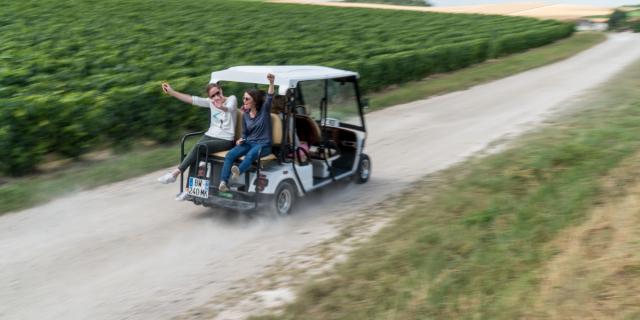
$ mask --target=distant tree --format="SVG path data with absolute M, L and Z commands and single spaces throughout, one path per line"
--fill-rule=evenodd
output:
M 622 28 L 626 25 L 627 15 L 628 14 L 624 11 L 616 10 L 610 16 L 608 21 L 608 25 L 610 30 L 618 30 Z

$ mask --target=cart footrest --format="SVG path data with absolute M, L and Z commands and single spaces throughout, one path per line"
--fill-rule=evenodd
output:
M 200 198 L 189 195 L 184 199 L 199 205 L 210 206 L 218 206 L 232 209 L 243 210 L 251 210 L 256 208 L 256 202 L 245 201 L 241 200 L 236 200 L 228 199 L 216 196 L 211 196 L 208 198 Z

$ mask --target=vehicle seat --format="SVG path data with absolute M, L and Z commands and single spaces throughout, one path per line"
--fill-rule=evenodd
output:
M 270 114 L 272 129 L 272 150 L 275 147 L 279 147 L 282 143 L 283 130 L 282 129 L 282 121 L 277 114 L 272 113 Z M 244 112 L 240 111 L 236 113 L 239 115 L 236 123 L 235 138 L 236 142 L 242 135 L 243 122 L 242 119 Z M 271 153 L 271 154 L 261 157 L 260 160 L 262 162 L 277 160 L 278 158 L 275 154 Z M 224 158 L 229 151 L 228 150 L 218 152 L 211 154 L 215 157 Z M 241 157 L 240 160 L 244 159 L 244 157 Z
M 237 116 L 235 129 L 235 133 L 234 142 L 241 138 L 243 129 L 243 118 L 244 112 L 241 110 L 237 110 L 236 114 Z
M 270 115 L 272 128 L 272 153 L 268 155 L 260 157 L 260 162 L 263 163 L 269 161 L 277 160 L 279 158 L 273 152 L 277 150 L 281 146 L 282 142 L 283 133 L 282 120 L 278 114 L 271 113 Z M 240 158 L 243 159 L 244 157 Z
M 308 116 L 304 115 L 295 115 L 296 123 L 296 132 L 300 141 L 305 141 L 311 145 L 319 145 L 321 141 L 321 132 L 320 128 L 315 120 Z
M 296 117 L 296 129 L 298 137 L 300 141 L 306 141 L 310 147 L 309 154 L 311 158 L 324 159 L 331 159 L 339 153 L 335 144 L 328 140 L 327 145 L 324 145 L 322 149 L 324 152 L 320 152 L 322 140 L 322 134 L 319 124 L 309 116 L 297 114 Z
M 242 118 L 244 113 L 242 110 L 237 110 L 236 115 L 237 119 L 236 120 L 235 130 L 234 137 L 234 143 L 242 136 L 243 126 L 243 122 Z M 210 154 L 213 156 L 216 157 L 224 158 L 228 152 L 228 150 L 218 152 Z

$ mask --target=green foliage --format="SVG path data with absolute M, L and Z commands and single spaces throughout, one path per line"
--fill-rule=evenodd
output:
M 640 32 L 640 19 L 634 19 L 636 20 L 629 21 L 629 25 L 630 29 L 634 32 Z
M 82 161 L 56 171 L 52 174 L 37 175 L 37 180 L 29 177 L 11 179 L 0 187 L 0 214 L 25 208 L 54 199 L 72 190 L 77 191 L 133 177 L 174 164 L 179 158 L 177 146 L 169 144 L 165 147 L 152 146 L 151 150 L 143 151 L 139 149 L 117 155 L 112 158 L 95 162 Z M 524 53 L 481 64 L 438 77 L 429 81 L 417 81 L 384 91 L 372 96 L 370 110 L 412 101 L 433 95 L 465 89 L 471 86 L 500 78 L 567 58 L 606 39 L 606 35 L 602 33 L 582 33 L 542 48 L 534 49 Z M 206 114 L 195 113 L 181 121 L 195 124 L 199 122 L 206 126 Z M 192 108 L 175 104 L 176 112 Z M 187 141 L 187 150 L 198 139 L 194 138 Z M 179 79 L 171 81 L 189 87 Z M 455 206 L 463 206 L 467 204 L 458 202 Z M 231 86 L 226 86 L 224 90 L 232 90 Z
M 623 28 L 626 24 L 627 17 L 627 13 L 624 11 L 619 10 L 615 10 L 610 16 L 608 21 L 608 25 L 610 30 L 617 30 Z
M 573 33 L 573 26 L 569 25 L 565 25 L 560 27 L 546 28 L 542 28 L 516 33 L 506 34 L 496 38 L 489 53 L 492 58 L 526 50 L 530 48 L 541 46 L 552 42 L 557 39 L 566 37 Z
M 184 130 L 204 128 L 207 123 L 206 109 L 188 107 L 160 94 L 159 81 L 170 80 L 175 89 L 199 95 L 211 71 L 241 64 L 317 64 L 355 70 L 361 73 L 363 91 L 371 91 L 390 84 L 421 78 L 433 73 L 455 70 L 483 60 L 539 46 L 569 35 L 574 29 L 566 23 L 515 17 L 404 12 L 368 9 L 353 9 L 231 1 L 161 0 L 154 2 L 123 0 L 97 2 L 82 0 L 62 2 L 50 0 L 27 1 L 8 2 L 0 13 L 0 107 L 0 144 L 4 151 L 0 171 L 14 175 L 28 172 L 44 154 L 56 152 L 69 157 L 77 157 L 97 143 L 127 147 L 134 139 L 145 138 L 163 142 L 177 139 Z
M 634 32 L 640 32 L 640 10 L 634 9 L 634 6 L 626 6 L 622 8 L 614 11 L 609 17 L 608 23 L 610 30 L 618 30 L 616 31 L 630 30 Z

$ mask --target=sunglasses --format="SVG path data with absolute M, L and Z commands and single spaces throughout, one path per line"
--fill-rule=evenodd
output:
M 248 101 L 252 99 L 249 97 L 243 97 L 244 102 L 245 101 Z
M 215 97 L 220 95 L 220 92 L 217 92 L 212 95 L 208 97 L 212 99 Z

